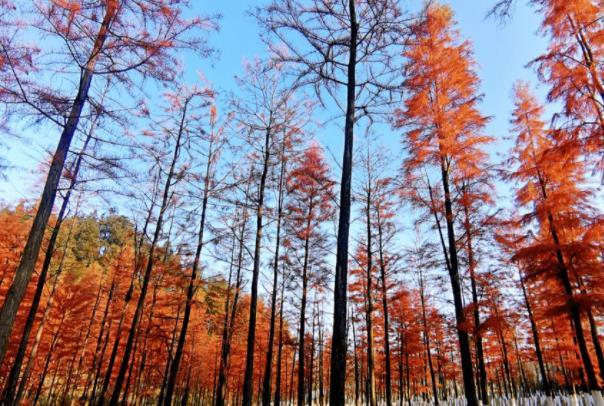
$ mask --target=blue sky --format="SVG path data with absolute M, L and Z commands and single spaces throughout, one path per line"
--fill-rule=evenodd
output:
M 500 140 L 507 134 L 509 114 L 512 108 L 511 89 L 513 82 L 519 78 L 537 83 L 533 70 L 525 67 L 527 63 L 545 49 L 546 39 L 538 33 L 540 17 L 532 10 L 519 1 L 513 20 L 502 26 L 495 21 L 484 19 L 491 1 L 453 0 L 448 3 L 452 6 L 461 34 L 473 43 L 484 95 L 482 113 L 493 117 L 487 129 L 488 134 Z M 192 14 L 221 14 L 220 31 L 209 36 L 210 45 L 219 51 L 217 56 L 208 60 L 201 60 L 190 55 L 184 55 L 186 78 L 192 81 L 200 71 L 219 92 L 235 91 L 233 76 L 242 73 L 243 60 L 265 56 L 265 48 L 259 37 L 260 32 L 258 24 L 248 13 L 250 9 L 266 1 L 205 0 L 193 2 Z M 0 181 L 0 200 L 9 203 L 27 197 L 36 197 L 43 176 L 38 165 L 45 155 L 46 148 L 54 147 L 58 134 L 57 130 L 56 139 L 51 136 L 42 139 L 34 133 L 19 140 L 9 139 L 7 146 L 0 153 L 14 168 L 8 174 L 8 180 Z M 338 125 L 330 125 L 317 131 L 317 137 L 338 159 L 341 155 L 342 134 Z M 399 144 L 400 134 L 391 131 L 387 128 L 381 128 L 381 142 L 397 148 Z M 421 5 L 421 1 L 413 0 L 401 4 L 414 9 Z M 492 154 L 503 151 L 503 146 L 499 143 L 492 148 Z

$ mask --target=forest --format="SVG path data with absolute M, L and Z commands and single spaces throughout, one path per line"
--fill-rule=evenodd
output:
M 306 405 L 313 406 L 494 405 L 604 405 L 604 2 L 600 0 L 490 0 L 481 2 L 448 0 L 270 0 L 225 2 L 186 0 L 0 0 L 0 405 Z M 527 60 L 510 55 L 499 56 L 523 72 L 502 94 L 487 94 L 483 82 L 496 76 L 494 64 L 478 62 L 473 38 L 456 16 L 476 7 L 495 33 L 529 15 L 539 24 L 530 31 L 544 45 Z M 251 23 L 263 48 L 259 55 L 226 32 Z M 234 53 L 240 62 L 235 76 L 217 76 L 220 60 Z M 511 107 L 485 109 L 486 97 Z M 219 7 L 238 16 L 229 26 Z M 488 55 L 497 55 L 498 43 L 492 43 Z

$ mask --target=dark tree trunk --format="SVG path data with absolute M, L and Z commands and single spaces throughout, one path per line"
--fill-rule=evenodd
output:
M 476 266 L 472 241 L 472 229 L 470 221 L 470 217 L 468 207 L 464 205 L 464 225 L 466 236 L 466 246 L 468 258 L 468 265 L 469 269 L 472 295 L 472 299 L 474 326 L 474 339 L 478 369 L 478 382 L 480 399 L 484 405 L 489 405 L 489 400 L 487 390 L 487 377 L 484 359 L 483 343 L 481 329 L 480 314 L 476 278 L 475 272 Z M 462 190 L 466 194 L 465 184 Z
M 377 215 L 379 259 L 380 267 L 381 291 L 382 304 L 384 319 L 384 339 L 385 361 L 385 374 L 386 406 L 392 406 L 392 391 L 391 362 L 389 317 L 388 300 L 388 294 L 386 268 L 384 257 L 383 236 L 382 221 L 380 215 L 379 208 L 378 206 Z
M 347 94 L 344 139 L 344 150 L 343 155 L 337 242 L 336 265 L 334 291 L 334 302 L 331 357 L 330 376 L 330 406 L 344 406 L 346 394 L 346 364 L 347 342 L 346 330 L 347 320 L 347 289 L 348 267 L 348 249 L 351 208 L 351 189 L 353 146 L 353 138 L 355 119 L 356 75 L 358 24 L 356 18 L 356 6 L 354 0 L 349 0 L 350 35 L 348 68 L 347 75 Z
M 177 313 L 174 326 L 172 330 L 170 344 L 167 353 L 167 357 L 166 364 L 164 369 L 162 383 L 158 400 L 158 405 L 162 405 L 165 394 L 167 383 L 168 376 L 173 357 L 174 346 L 176 342 L 176 334 L 180 320 L 180 312 L 181 308 L 179 304 L 177 311 Z
M 35 361 L 45 325 L 51 310 L 54 296 L 58 282 L 58 274 L 54 279 L 47 303 L 35 337 L 34 344 L 30 353 L 29 358 L 22 376 L 14 399 L 12 404 L 19 405 L 24 394 L 26 386 L 30 376 Z M 7 400 L 7 405 L 11 405 L 10 404 Z
M 376 406 L 375 380 L 374 353 L 373 310 L 373 276 L 372 278 L 373 266 L 372 237 L 371 222 L 371 185 L 368 185 L 366 199 L 367 199 L 365 211 L 366 217 L 366 236 L 367 240 L 366 251 L 367 258 L 366 281 L 365 301 L 366 307 L 365 312 L 365 316 L 367 332 L 367 390 L 368 406 Z
M 304 249 L 304 255 L 302 273 L 302 294 L 300 308 L 300 314 L 298 340 L 298 383 L 297 402 L 298 406 L 304 406 L 305 364 L 305 340 L 306 308 L 307 296 L 308 276 L 307 276 L 309 257 L 309 234 L 307 231 L 306 235 Z M 306 229 L 308 232 L 310 225 L 310 214 L 309 212 Z M 308 210 L 312 212 L 312 208 Z
M 429 335 L 426 311 L 425 304 L 424 285 L 423 276 L 420 269 L 420 302 L 422 310 L 422 321 L 424 332 L 424 345 L 425 345 L 432 388 L 434 405 L 439 405 L 439 399 L 437 386 L 431 351 L 430 337 Z
M 123 306 L 117 328 L 115 341 L 114 342 L 105 374 L 102 387 L 98 397 L 98 405 L 101 406 L 105 405 L 107 391 L 110 383 L 114 365 L 117 355 L 121 340 L 123 325 L 125 321 L 127 313 L 128 305 L 133 295 L 136 271 L 131 276 L 129 288 L 126 294 Z M 109 330 L 107 338 L 109 340 Z M 95 395 L 93 391 L 93 396 Z
M 275 255 L 273 265 L 273 282 L 271 298 L 271 309 L 268 346 L 264 375 L 262 398 L 262 406 L 270 406 L 271 398 L 271 383 L 273 352 L 273 348 L 275 329 L 276 309 L 276 305 L 278 285 L 278 273 L 281 224 L 283 212 L 283 189 L 285 177 L 285 168 L 286 164 L 285 155 L 285 140 L 283 140 L 283 145 L 281 153 L 281 164 L 278 187 L 278 198 L 277 218 L 275 248 Z
M 466 320 L 462 297 L 458 261 L 451 196 L 450 197 L 448 170 L 446 167 L 445 158 L 441 156 L 441 170 L 444 194 L 445 215 L 446 219 L 450 266 L 449 274 L 452 288 L 457 326 L 456 325 L 459 343 L 465 394 L 468 406 L 478 406 L 475 386 L 471 352 L 468 334 L 462 326 L 465 325 Z
M 521 274 L 519 278 L 528 315 L 532 334 L 541 377 L 541 381 L 543 390 L 547 396 L 551 396 L 551 390 L 548 377 L 546 370 L 541 347 L 538 329 L 536 323 L 524 281 L 524 279 Z M 520 274 L 520 267 L 519 272 Z
M 104 281 L 104 277 L 99 286 L 99 288 L 93 309 L 82 346 L 82 349 L 79 357 L 78 364 L 76 370 L 76 376 L 79 377 L 81 372 L 85 357 L 86 353 L 87 345 L 89 339 L 92 332 L 92 328 L 94 323 L 97 310 L 101 299 Z M 78 382 L 78 378 L 76 378 L 72 391 L 72 397 L 74 392 L 76 388 L 77 390 Z
M 256 328 L 257 305 L 258 295 L 258 284 L 260 268 L 260 261 L 263 230 L 263 222 L 265 189 L 269 166 L 270 156 L 270 142 L 272 135 L 272 128 L 267 128 L 265 134 L 263 165 L 259 186 L 256 213 L 256 230 L 254 256 L 252 275 L 249 320 L 247 341 L 246 364 L 244 378 L 242 406 L 251 406 L 253 401 L 253 377 Z
M 581 320 L 581 312 L 579 304 L 575 298 L 568 268 L 562 251 L 557 229 L 554 220 L 554 215 L 550 212 L 548 214 L 548 222 L 550 234 L 555 248 L 554 252 L 557 260 L 558 268 L 557 276 L 562 285 L 568 301 L 569 314 L 575 337 L 579 350 L 584 369 L 587 376 L 590 391 L 599 391 L 600 388 L 590 356 L 585 337 L 585 335 Z M 548 196 L 545 181 L 538 167 L 538 179 L 543 200 L 547 202 Z
M 280 406 L 281 400 L 281 366 L 282 360 L 283 338 L 283 311 L 284 297 L 285 279 L 283 276 L 281 284 L 281 288 L 279 318 L 279 328 L 278 347 L 277 362 L 276 379 L 274 401 L 274 406 Z
M 61 333 L 63 324 L 65 320 L 65 313 L 63 313 L 59 324 L 52 338 L 50 348 L 45 361 L 43 369 L 37 389 L 35 395 L 33 403 L 36 404 L 41 394 L 46 376 L 48 372 L 49 367 L 52 356 Z M 57 368 L 58 371 L 58 365 Z
M 356 329 L 355 330 L 354 320 L 351 319 L 352 330 L 353 336 L 353 344 L 354 366 L 355 392 L 355 405 L 359 405 L 360 393 L 360 377 L 359 364 L 357 352 Z
M 201 216 L 198 233 L 198 238 L 195 255 L 190 280 L 187 290 L 186 301 L 182 325 L 173 362 L 172 361 L 164 403 L 167 406 L 171 405 L 180 363 L 183 353 L 192 307 L 199 264 L 204 243 L 204 236 L 207 208 L 212 180 L 212 162 L 214 154 L 212 141 L 210 140 L 208 156 L 206 164 L 203 195 L 202 199 Z
M 247 220 L 247 199 L 243 209 L 243 220 L 240 231 L 238 252 L 236 278 L 236 284 L 234 293 L 233 302 L 229 310 L 229 305 L 230 295 L 227 296 L 227 300 L 225 304 L 225 316 L 223 330 L 219 368 L 218 381 L 216 392 L 216 397 L 215 406 L 225 406 L 227 395 L 226 391 L 227 387 L 227 370 L 231 347 L 231 342 L 235 327 L 235 319 L 238 307 L 241 285 L 242 281 L 241 272 L 243 265 L 243 259 L 245 235 Z M 234 235 L 234 243 L 236 238 Z M 231 264 L 234 262 L 231 259 Z
M 53 156 L 38 208 L 23 251 L 11 285 L 7 293 L 0 312 L 0 365 L 3 362 L 19 306 L 24 296 L 29 282 L 32 276 L 57 193 L 59 183 L 72 140 L 77 128 L 86 101 L 93 76 L 93 71 L 98 57 L 106 40 L 109 27 L 117 12 L 117 2 L 108 2 L 104 17 L 96 36 L 95 41 L 87 62 L 81 73 L 77 93 Z

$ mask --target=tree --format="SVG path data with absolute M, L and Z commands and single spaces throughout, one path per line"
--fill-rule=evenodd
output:
M 404 54 L 409 60 L 405 70 L 406 84 L 409 94 L 403 107 L 396 112 L 395 127 L 407 129 L 405 141 L 410 155 L 403 164 L 407 185 L 417 185 L 427 167 L 434 167 L 440 174 L 441 209 L 446 223 L 447 239 L 447 249 L 444 253 L 450 278 L 454 302 L 465 392 L 469 406 L 477 404 L 470 346 L 462 297 L 455 224 L 454 199 L 451 192 L 452 186 L 457 185 L 480 170 L 476 164 L 484 154 L 480 148 L 490 139 L 481 134 L 487 120 L 477 109 L 479 80 L 473 68 L 470 44 L 466 41 L 460 41 L 459 34 L 453 27 L 452 11 L 446 6 L 432 4 L 426 7 L 424 18 L 413 26 L 413 42 Z
M 393 254 L 396 249 L 395 244 L 398 228 L 395 217 L 398 203 L 397 195 L 394 191 L 395 185 L 393 179 L 384 175 L 389 169 L 389 156 L 384 152 L 385 146 L 380 145 L 376 147 L 372 147 L 372 142 L 368 137 L 365 154 L 360 154 L 361 179 L 357 188 L 355 200 L 362 203 L 362 219 L 366 228 L 365 236 L 361 243 L 365 248 L 367 256 L 371 255 L 376 258 L 368 262 L 374 263 L 379 271 L 377 276 L 372 276 L 376 281 L 377 294 L 368 288 L 367 292 L 379 297 L 381 302 L 381 308 L 375 307 L 376 313 L 380 313 L 383 324 L 384 358 L 386 401 L 387 405 L 392 405 L 392 369 L 391 364 L 389 298 L 393 277 L 396 270 L 397 255 Z M 369 272 L 369 263 L 367 263 L 366 272 L 367 279 L 374 271 Z M 368 303 L 367 310 L 373 309 L 373 304 Z M 371 285 L 368 278 L 366 283 Z
M 539 274 L 553 282 L 558 294 L 562 294 L 565 308 L 570 319 L 590 390 L 598 392 L 599 386 L 588 349 L 581 316 L 583 296 L 577 281 L 589 274 L 597 278 L 588 258 L 593 256 L 593 250 L 597 245 L 591 245 L 587 232 L 592 226 L 592 219 L 597 219 L 589 204 L 590 192 L 581 187 L 585 174 L 584 162 L 579 159 L 579 149 L 570 147 L 566 142 L 555 142 L 555 131 L 548 132 L 542 119 L 542 108 L 530 93 L 527 83 L 517 83 L 515 87 L 515 108 L 512 118 L 513 133 L 517 136 L 509 161 L 513 168 L 506 177 L 518 183 L 515 193 L 516 203 L 519 210 L 526 209 L 521 215 L 522 224 L 536 224 L 535 231 L 526 230 L 535 236 L 526 245 L 518 247 L 513 259 L 524 261 L 531 256 L 531 273 Z
M 234 121 L 244 135 L 244 140 L 252 149 L 250 158 L 261 163 L 253 168 L 257 182 L 256 196 L 252 199 L 256 210 L 256 229 L 253 262 L 246 363 L 242 403 L 247 406 L 252 403 L 256 320 L 256 310 L 258 298 L 258 283 L 260 271 L 262 242 L 264 225 L 265 198 L 269 171 L 275 164 L 274 160 L 279 150 L 278 136 L 301 128 L 307 119 L 304 115 L 304 104 L 296 100 L 293 89 L 284 86 L 279 66 L 271 69 L 257 60 L 246 66 L 246 76 L 238 79 L 242 94 L 248 96 L 243 98 L 239 95 L 232 100 Z
M 270 46 L 276 61 L 293 67 L 294 86 L 311 86 L 322 101 L 325 95 L 332 98 L 344 116 L 344 143 L 339 208 L 334 295 L 334 309 L 330 375 L 330 405 L 343 405 L 345 400 L 347 322 L 347 283 L 353 152 L 354 126 L 362 117 L 372 117 L 383 110 L 392 100 L 393 94 L 399 90 L 400 81 L 395 61 L 400 52 L 401 32 L 404 27 L 404 20 L 396 1 L 345 1 L 311 0 L 307 1 L 287 0 L 272 3 L 256 13 L 268 32 L 278 40 Z M 340 89 L 345 89 L 345 104 L 340 101 Z
M 196 248 L 191 271 L 190 281 L 187 288 L 185 308 L 184 312 L 182 325 L 175 354 L 171 366 L 164 402 L 167 406 L 171 405 L 179 367 L 183 353 L 189 322 L 191 315 L 192 304 L 196 289 L 196 283 L 199 264 L 204 243 L 204 236 L 206 225 L 208 202 L 216 187 L 214 179 L 215 167 L 224 142 L 223 132 L 223 128 L 217 128 L 216 108 L 212 105 L 210 108 L 210 117 L 209 119 L 210 131 L 206 132 L 203 128 L 188 130 L 198 132 L 206 144 L 205 159 L 205 169 L 201 176 L 203 183 L 201 199 L 201 211 Z
M 175 65 L 171 51 L 188 47 L 196 47 L 200 43 L 186 38 L 188 32 L 202 24 L 202 19 L 187 20 L 182 17 L 182 6 L 180 1 L 171 0 L 160 5 L 153 1 L 127 1 L 123 4 L 116 0 L 108 1 L 85 8 L 74 2 L 56 2 L 36 5 L 34 12 L 36 16 L 31 25 L 48 34 L 66 47 L 58 53 L 62 56 L 69 55 L 74 59 L 62 60 L 58 71 L 77 71 L 77 88 L 74 99 L 63 99 L 52 91 L 19 76 L 15 69 L 12 87 L 2 91 L 11 95 L 11 102 L 23 104 L 44 116 L 61 128 L 61 135 L 53 156 L 41 196 L 38 209 L 19 265 L 9 291 L 0 311 L 0 362 L 4 359 L 7 343 L 12 331 L 16 314 L 32 275 L 56 196 L 57 190 L 68 152 L 90 92 L 93 77 L 105 75 L 118 77 L 124 84 L 131 84 L 132 75 L 137 74 L 167 81 L 172 80 L 176 73 L 171 67 Z M 57 117 L 45 110 L 48 105 L 63 104 L 63 109 Z M 2 59 L 6 58 L 11 65 L 12 55 L 3 47 Z M 50 53 L 46 62 L 50 62 L 54 58 Z
M 325 236 L 321 229 L 321 225 L 332 216 L 332 194 L 333 182 L 329 177 L 329 169 L 324 160 L 322 150 L 318 144 L 311 144 L 302 154 L 289 173 L 287 186 L 288 192 L 287 215 L 287 223 L 291 249 L 301 253 L 296 268 L 301 266 L 300 275 L 302 287 L 298 336 L 298 385 L 297 400 L 299 406 L 304 405 L 305 393 L 305 344 L 306 308 L 309 285 L 321 285 L 321 281 L 325 279 L 325 267 L 322 252 L 325 248 Z
M 187 144 L 195 125 L 200 117 L 193 113 L 198 109 L 207 106 L 208 100 L 214 94 L 208 89 L 186 89 L 182 88 L 166 95 L 168 103 L 164 114 L 173 115 L 172 123 L 164 123 L 160 128 L 165 134 L 170 147 L 173 141 L 173 151 L 167 163 L 167 170 L 163 188 L 161 190 L 161 200 L 158 208 L 159 210 L 148 255 L 141 288 L 125 347 L 118 374 L 111 398 L 111 404 L 116 405 L 119 400 L 123 382 L 129 363 L 133 344 L 138 325 L 142 312 L 155 260 L 155 250 L 162 235 L 164 218 L 171 203 L 173 195 L 172 190 L 176 183 L 184 178 L 188 166 L 179 167 L 179 160 L 181 156 L 183 145 Z
M 277 193 L 277 212 L 275 238 L 275 248 L 273 264 L 273 283 L 271 293 L 271 312 L 269 337 L 262 391 L 262 400 L 263 406 L 270 406 L 271 396 L 272 371 L 273 363 L 273 349 L 275 330 L 277 303 L 278 280 L 280 264 L 280 250 L 282 242 L 282 221 L 285 214 L 284 200 L 287 194 L 286 185 L 286 177 L 289 173 L 288 166 L 290 154 L 294 153 L 294 148 L 300 141 L 300 129 L 295 128 L 284 134 L 281 143 L 281 150 L 278 158 L 280 162 L 278 166 Z M 279 387 L 275 391 L 275 403 L 278 403 Z M 282 316 L 280 313 L 280 336 L 282 325 Z M 276 367 L 280 368 L 280 356 Z M 283 296 L 281 300 L 283 303 Z

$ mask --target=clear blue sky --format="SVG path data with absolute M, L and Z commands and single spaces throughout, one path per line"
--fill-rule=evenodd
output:
M 533 70 L 524 66 L 545 49 L 546 41 L 538 32 L 540 17 L 531 9 L 519 2 L 513 20 L 505 26 L 484 18 L 491 1 L 453 0 L 449 2 L 453 9 L 462 35 L 473 42 L 484 94 L 483 113 L 493 117 L 487 132 L 500 140 L 508 131 L 508 120 L 512 105 L 510 96 L 512 83 L 518 78 L 536 82 Z M 194 14 L 221 14 L 220 31 L 210 36 L 210 44 L 220 52 L 216 57 L 210 60 L 200 60 L 187 54 L 184 58 L 187 78 L 192 81 L 198 72 L 202 72 L 219 92 L 235 90 L 233 76 L 242 72 L 242 61 L 266 54 L 259 36 L 259 28 L 254 18 L 247 14 L 251 8 L 267 1 L 241 1 L 207 0 L 203 1 L 192 1 Z M 53 134 L 42 138 L 37 134 L 32 133 L 20 140 L 8 139 L 7 148 L 1 149 L 0 154 L 15 168 L 8 172 L 8 180 L 0 182 L 0 200 L 8 203 L 27 197 L 37 197 L 44 174 L 39 169 L 39 163 L 45 155 L 45 149 L 54 147 L 58 138 L 58 131 L 53 138 Z M 336 157 L 340 158 L 342 135 L 338 127 L 334 125 L 322 129 L 317 137 Z M 399 146 L 400 135 L 387 130 L 382 136 L 384 143 Z M 418 0 L 401 1 L 401 5 L 416 8 L 422 3 Z M 503 151 L 500 145 L 493 148 L 493 152 Z

